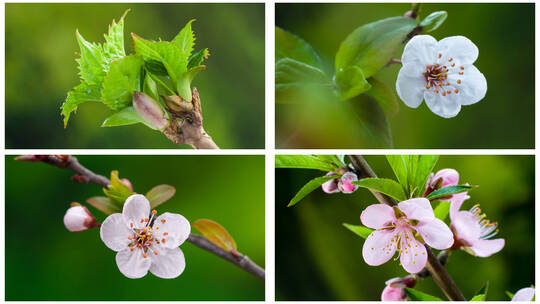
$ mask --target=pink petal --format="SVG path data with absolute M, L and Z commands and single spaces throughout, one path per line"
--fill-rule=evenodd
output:
M 338 179 L 332 179 L 334 180 L 330 180 L 322 184 L 322 188 L 325 193 L 330 193 L 328 194 L 339 192 L 338 185 Z M 338 174 L 332 173 L 334 172 L 330 172 L 325 175 L 327 177 L 336 175 Z
M 426 221 L 421 221 L 414 227 L 427 244 L 432 247 L 440 250 L 449 248 L 453 245 L 454 239 L 453 234 L 448 226 L 442 221 L 436 218 Z
M 459 174 L 456 170 L 452 169 L 442 169 L 437 172 L 432 178 L 433 182 L 440 178 L 442 178 L 443 182 L 441 187 L 444 187 L 458 185 L 459 179 Z
M 389 260 L 393 257 L 396 250 L 396 243 L 393 239 L 396 234 L 394 230 L 376 230 L 371 233 L 366 240 L 363 247 L 362 253 L 363 257 L 367 264 L 373 266 L 377 266 L 383 264 Z
M 414 198 L 399 203 L 398 208 L 406 215 L 408 219 L 413 219 L 421 221 L 422 220 L 429 220 L 435 218 L 434 213 L 431 205 L 428 199 L 424 198 Z
M 184 270 L 186 266 L 184 255 L 180 248 L 176 247 L 177 248 L 170 249 L 160 250 L 157 255 L 153 254 L 154 253 L 150 254 L 152 261 L 149 271 L 153 274 L 158 277 L 166 279 L 170 279 L 178 277 Z
M 410 231 L 403 231 L 401 238 L 401 242 L 400 261 L 404 269 L 410 273 L 417 273 L 421 271 L 425 266 L 427 262 L 427 255 L 425 246 L 413 237 Z
M 362 224 L 368 227 L 373 229 L 377 229 L 383 227 L 388 223 L 395 221 L 395 213 L 392 207 L 385 204 L 374 204 L 367 207 L 362 213 L 360 217 Z
M 535 294 L 535 289 L 531 287 L 527 287 L 529 288 L 523 288 L 517 291 L 511 301 L 532 301 L 533 298 Z
M 401 288 L 393 288 L 387 285 L 384 289 L 381 295 L 381 300 L 384 301 L 405 301 L 407 298 L 405 291 Z
M 497 239 L 489 240 L 478 240 L 474 242 L 470 248 L 475 254 L 476 256 L 483 257 L 487 257 L 498 252 L 503 248 L 505 244 L 505 240 L 501 238 Z
M 476 242 L 480 237 L 481 231 L 476 217 L 471 212 L 467 211 L 460 211 L 453 217 L 451 225 L 457 236 L 457 239 L 464 241 L 468 246 Z
M 338 182 L 338 189 L 343 193 L 347 194 L 352 193 L 357 190 L 358 186 L 351 183 L 354 181 L 357 181 L 358 179 L 357 175 L 355 173 L 351 172 L 345 172 L 341 177 Z
M 464 201 L 470 198 L 466 191 L 461 193 L 455 194 L 450 198 L 451 205 L 450 206 L 449 214 L 450 212 L 450 218 L 452 219 L 457 213 L 461 207 Z

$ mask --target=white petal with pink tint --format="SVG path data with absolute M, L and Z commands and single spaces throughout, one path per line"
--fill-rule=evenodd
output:
M 427 244 L 431 247 L 441 250 L 449 248 L 453 245 L 454 240 L 453 235 L 451 231 L 447 225 L 442 221 L 436 218 L 429 220 L 425 221 L 421 221 L 414 227 Z
M 117 253 L 116 258 L 117 265 L 121 273 L 127 277 L 133 279 L 144 277 L 146 275 L 151 264 L 151 260 L 147 257 L 145 258 L 141 249 L 136 249 L 133 251 L 128 250 L 124 250 Z
M 410 232 L 402 232 L 401 241 L 400 261 L 404 269 L 410 273 L 417 273 L 422 270 L 425 266 L 427 261 L 427 256 L 426 249 L 424 245 L 414 238 Z
M 384 225 L 395 220 L 395 214 L 393 208 L 385 204 L 374 204 L 367 207 L 362 213 L 360 217 L 362 224 L 368 227 L 373 229 L 377 229 L 386 226 Z
M 132 234 L 131 230 L 127 228 L 124 216 L 119 213 L 108 216 L 102 224 L 100 230 L 100 236 L 105 245 L 112 250 L 117 252 L 128 248 L 128 244 L 132 241 L 128 239 Z
M 535 289 L 531 287 L 527 287 L 529 288 L 523 288 L 517 291 L 514 295 L 511 301 L 532 301 L 535 295 Z
M 178 277 L 184 270 L 186 265 L 184 255 L 180 248 L 176 248 L 170 249 L 164 249 L 160 251 L 157 255 L 152 254 L 152 263 L 149 269 L 151 273 L 158 277 L 166 279 L 170 279 Z
M 406 215 L 408 219 L 422 220 L 426 220 L 434 218 L 434 213 L 430 203 L 426 198 L 414 198 L 399 203 L 398 208 Z
M 144 219 L 148 218 L 150 213 L 150 204 L 146 197 L 139 194 L 129 196 L 124 204 L 122 214 L 125 216 L 128 227 L 130 227 L 132 223 L 135 228 L 142 228 L 147 224 L 144 221 Z
M 174 248 L 179 246 L 189 237 L 191 229 L 189 221 L 181 215 L 167 212 L 159 216 L 155 221 L 153 233 L 156 238 L 160 241 L 160 245 L 167 248 Z
M 394 239 L 395 235 L 395 230 L 376 230 L 371 233 L 368 237 L 364 243 L 362 253 L 363 257 L 367 264 L 373 266 L 377 266 L 383 264 L 392 258 L 395 253 L 396 249 L 396 243 Z
M 497 239 L 490 240 L 492 239 L 483 240 L 481 239 L 476 241 L 471 245 L 470 249 L 474 252 L 476 256 L 483 257 L 487 257 L 498 252 L 503 248 L 505 244 L 505 240 L 501 238 Z
M 459 211 L 452 220 L 452 227 L 460 240 L 464 241 L 468 247 L 470 245 L 480 238 L 480 227 L 476 218 L 473 214 L 467 211 Z

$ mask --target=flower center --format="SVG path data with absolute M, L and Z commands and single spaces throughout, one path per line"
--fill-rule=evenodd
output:
M 159 226 L 153 227 L 155 220 L 156 210 L 152 210 L 152 213 L 149 218 L 144 218 L 140 219 L 140 223 L 146 223 L 143 228 L 135 228 L 132 222 L 131 224 L 132 236 L 127 237 L 132 242 L 128 244 L 130 251 L 138 250 L 142 250 L 144 258 L 147 258 L 149 253 L 156 255 L 158 255 L 156 244 L 165 243 L 166 240 L 164 236 L 168 236 L 168 232 L 156 232 L 159 230 Z M 163 237 L 160 241 L 158 234 L 162 234 Z M 162 219 L 160 222 L 165 223 L 165 219 Z
M 424 77 L 426 81 L 426 86 L 429 90 L 430 87 L 443 87 L 446 82 L 448 70 L 446 66 L 441 66 L 438 64 L 434 64 L 436 65 L 427 65 L 426 68 L 426 72 L 424 73 Z
M 497 228 L 499 223 L 495 222 L 491 222 L 487 219 L 485 219 L 486 215 L 482 213 L 481 209 L 479 204 L 475 204 L 469 211 L 474 215 L 477 220 L 479 225 L 480 225 L 480 239 L 488 239 L 496 235 L 499 231 Z
M 448 74 L 457 72 L 457 74 L 461 76 L 464 75 L 465 66 L 457 66 L 453 59 L 449 57 L 447 65 L 441 64 L 426 65 L 426 70 L 423 74 L 424 78 L 426 82 L 426 89 L 432 89 L 434 93 L 439 94 L 439 93 L 443 96 L 449 95 L 453 93 L 458 95 L 459 91 L 458 86 L 462 84 L 462 79 L 458 79 L 455 84 L 448 81 Z M 439 52 L 438 57 L 440 61 L 442 56 Z

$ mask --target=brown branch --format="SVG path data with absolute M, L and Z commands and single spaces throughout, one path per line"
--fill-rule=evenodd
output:
M 35 156 L 22 156 L 15 158 L 22 161 L 41 162 L 63 169 L 68 169 L 73 171 L 84 178 L 85 182 L 95 184 L 106 188 L 110 182 L 106 177 L 97 174 L 82 166 L 74 156 L 63 156 L 47 155 Z M 215 245 L 203 236 L 194 234 L 190 234 L 187 241 L 195 245 L 200 248 L 205 250 L 234 264 L 240 268 L 264 280 L 265 278 L 265 270 L 253 262 L 248 257 L 237 252 L 229 252 Z
M 166 103 L 173 118 L 170 126 L 163 131 L 164 135 L 176 144 L 188 144 L 197 149 L 219 149 L 219 148 L 208 134 L 203 127 L 203 120 L 201 104 L 199 94 L 196 88 L 193 86 L 192 95 L 192 102 L 188 102 L 184 100 L 179 96 L 169 96 L 169 100 Z
M 436 283 L 450 300 L 455 301 L 466 301 L 463 295 L 450 275 L 435 256 L 429 247 L 426 246 L 428 256 L 428 260 L 425 268 L 431 275 Z M 359 177 L 369 177 L 376 178 L 376 175 L 361 155 L 348 155 L 349 158 Z M 397 203 L 394 199 L 370 189 L 377 200 L 381 203 L 393 206 L 397 205 Z

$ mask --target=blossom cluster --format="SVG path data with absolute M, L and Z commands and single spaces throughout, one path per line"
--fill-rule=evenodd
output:
M 340 169 L 341 176 L 326 182 L 321 186 L 324 192 L 331 194 L 331 193 L 335 193 L 339 192 L 347 194 L 355 192 L 358 188 L 358 186 L 351 183 L 358 180 L 357 175 L 353 172 L 349 171 L 345 168 Z M 339 175 L 333 172 L 329 172 L 324 176 L 328 177 L 335 176 Z

